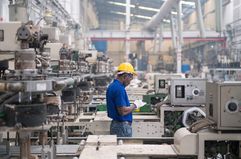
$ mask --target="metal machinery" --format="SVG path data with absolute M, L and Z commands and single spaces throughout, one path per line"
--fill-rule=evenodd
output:
M 170 92 L 171 80 L 172 79 L 178 79 L 183 78 L 183 75 L 181 74 L 164 74 L 160 75 L 155 75 L 154 77 L 155 83 L 154 81 L 155 93 L 161 93 L 168 94 Z
M 71 109 L 75 108 L 75 104 L 80 108 L 80 102 L 86 101 L 81 93 L 87 93 L 91 88 L 90 84 L 97 83 L 93 79 L 103 80 L 101 72 L 96 71 L 95 76 L 89 74 L 88 69 L 79 66 L 90 66 L 87 60 L 88 56 L 83 54 L 70 66 L 71 61 L 59 60 L 59 69 L 55 72 L 50 69 L 48 64 L 49 54 L 42 51 L 47 36 L 31 30 L 30 24 L 20 25 L 17 34 L 22 47 L 14 51 L 15 63 L 15 70 L 5 73 L 1 78 L 1 115 L 0 113 L 1 123 L 0 131 L 17 131 L 20 139 L 20 159 L 32 158 L 31 151 L 43 158 L 53 159 L 63 150 L 64 155 L 69 154 L 69 158 L 76 156 L 87 159 L 102 158 L 116 159 L 117 158 L 140 158 L 144 159 L 153 158 L 196 158 L 200 159 L 209 158 L 240 158 L 240 143 L 241 139 L 239 121 L 240 89 L 241 83 L 225 83 L 221 84 L 211 83 L 206 84 L 206 80 L 202 79 L 172 79 L 170 97 L 175 97 L 171 102 L 164 100 L 157 104 L 158 109 L 154 113 L 140 114 L 134 115 L 133 129 L 134 139 L 117 139 L 115 136 L 103 135 L 108 134 L 110 121 L 105 112 L 89 113 L 70 111 Z M 37 146 L 36 150 L 32 151 L 34 147 L 30 144 L 31 132 L 38 132 L 40 144 L 45 145 L 48 138 L 47 133 L 52 125 L 56 126 L 61 125 L 59 122 L 51 124 L 46 121 L 51 121 L 53 116 L 64 114 L 68 116 L 77 113 L 81 113 L 73 122 L 63 122 L 61 132 L 63 136 L 56 135 L 56 137 L 64 139 L 64 135 L 69 141 L 71 134 L 80 134 L 83 136 L 90 134 L 86 140 L 82 140 L 79 145 L 60 145 L 54 146 L 53 139 L 50 146 Z M 187 112 L 186 116 L 194 114 L 195 122 L 199 117 L 195 112 L 186 111 L 193 106 L 199 106 L 207 104 L 207 118 L 201 119 L 194 123 L 189 123 L 189 129 L 176 127 L 175 129 L 166 126 L 175 125 L 175 119 L 177 122 L 182 114 L 171 114 L 174 112 Z M 162 135 L 171 137 L 174 133 L 174 144 L 156 144 L 166 142 L 169 138 L 160 138 Z M 11 158 L 14 154 L 13 149 L 4 149 Z M 60 90 L 63 90 L 62 95 L 62 108 L 59 109 L 60 103 Z M 94 90 L 95 95 L 100 95 L 103 89 Z M 26 31 L 32 33 L 29 39 L 21 35 L 26 35 Z M 67 120 L 61 117 L 56 120 Z M 150 144 L 150 141 L 155 142 L 155 144 Z M 65 128 L 72 131 L 67 132 Z M 199 131 L 207 127 L 204 131 Z M 79 127 L 74 129 L 71 127 Z
M 198 155 L 198 158 L 240 158 L 240 151 L 241 153 L 240 144 L 241 138 L 240 131 L 241 133 L 240 122 L 240 102 L 241 98 L 240 93 L 241 82 L 226 82 L 224 83 L 207 83 L 207 92 L 206 113 L 207 117 L 193 124 L 189 129 L 192 133 L 188 132 L 188 134 L 196 136 L 195 142 L 197 145 L 196 151 Z M 178 130 L 176 138 L 177 139 L 176 143 L 180 146 L 179 135 L 185 130 Z M 204 128 L 207 131 L 203 131 Z M 175 146 L 175 139 L 174 144 Z
M 139 140 L 141 142 L 137 142 L 137 139 L 118 139 L 114 136 L 89 136 L 86 141 L 81 143 L 79 151 L 80 157 L 90 159 L 99 158 L 97 159 L 108 158 L 112 159 L 121 158 L 129 159 L 136 158 L 146 159 L 153 158 L 166 158 L 205 159 L 214 158 L 227 159 L 233 159 L 240 158 L 240 151 L 241 153 L 240 144 L 241 138 L 240 131 L 241 131 L 239 122 L 240 116 L 240 91 L 241 83 L 207 83 L 207 105 L 210 105 L 207 111 L 207 118 L 199 120 L 192 125 L 191 125 L 189 129 L 185 128 L 181 128 L 176 131 L 174 137 L 174 144 L 157 144 L 145 143 L 145 139 Z M 159 139 L 155 139 L 157 143 Z M 230 120 L 223 120 L 225 119 L 232 119 Z
M 71 59 L 60 59 L 57 71 L 50 67 L 51 61 L 50 54 L 44 47 L 48 40 L 48 35 L 42 33 L 38 26 L 34 26 L 32 22 L 24 24 L 18 22 L 0 23 L 0 49 L 2 62 L 0 61 L 1 66 L 0 99 L 0 136 L 9 139 L 9 134 L 15 134 L 20 139 L 15 143 L 20 145 L 20 153 L 15 155 L 19 155 L 21 159 L 32 158 L 31 151 L 31 138 L 36 136 L 39 137 L 39 144 L 46 145 L 48 137 L 47 134 L 51 132 L 51 136 L 57 137 L 57 143 L 64 143 L 64 141 L 60 142 L 60 140 L 65 140 L 66 134 L 64 121 L 74 121 L 80 111 L 80 104 L 83 104 L 86 100 L 87 93 L 96 93 L 103 92 L 108 81 L 107 79 L 111 76 L 110 67 L 110 63 L 107 58 L 99 56 L 95 63 L 96 67 L 91 70 L 91 67 L 85 59 L 90 56 L 82 56 L 73 52 Z M 55 153 L 55 147 L 52 140 L 50 147 L 42 146 L 41 153 L 41 157 L 46 158 L 54 158 Z M 0 151 L 5 150 L 2 154 L 12 156 L 10 153 L 11 149 L 0 149 Z M 101 69 L 104 62 L 108 64 L 108 69 L 105 67 Z M 98 84 L 98 80 L 102 80 L 105 79 L 104 84 Z M 97 91 L 92 88 L 96 85 L 99 86 Z M 10 140 L 8 140 L 6 148 L 10 146 Z M 93 69 L 95 75 L 91 74 Z
M 241 129 L 241 123 L 240 119 L 241 115 L 240 113 L 241 103 L 241 95 L 240 97 L 241 91 L 241 87 L 240 82 L 226 83 L 226 82 L 221 84 L 217 83 L 208 83 L 207 86 L 208 90 L 207 99 L 207 118 L 215 122 L 216 124 L 216 129 L 222 131 L 229 130 L 233 130 L 233 131 Z
M 166 74 L 166 78 L 157 77 L 155 82 L 158 86 L 162 86 L 159 90 L 155 90 L 161 92 L 169 92 L 166 98 L 160 103 L 156 104 L 157 108 L 159 108 L 160 116 L 160 120 L 163 126 L 163 136 L 167 136 L 169 137 L 173 136 L 177 129 L 184 127 L 189 127 L 193 123 L 200 119 L 205 117 L 205 112 L 204 114 L 205 109 L 206 95 L 206 80 L 204 79 L 178 78 L 175 76 L 171 79 Z M 155 88 L 158 89 L 158 87 Z
M 140 99 L 143 98 L 143 101 L 147 103 L 144 107 L 140 108 L 140 112 L 150 112 L 157 111 L 155 105 L 158 103 L 162 102 L 166 96 L 170 93 L 170 83 L 171 79 L 176 78 L 182 78 L 182 74 L 153 74 L 154 76 L 154 90 L 145 90 L 144 93 L 140 94 L 143 96 L 136 99 Z M 133 89 L 132 94 L 138 93 L 136 92 L 141 92 L 141 90 L 134 90 Z
M 200 106 L 205 104 L 206 102 L 206 79 L 173 79 L 171 82 L 171 104 L 174 105 L 181 105 Z
M 50 79 L 46 78 L 49 71 L 49 53 L 42 51 L 48 39 L 48 35 L 41 33 L 38 27 L 33 25 L 31 21 L 25 24 L 17 23 L 4 23 L 0 25 L 2 33 L 1 50 L 2 54 L 11 54 L 14 58 L 14 68 L 8 73 L 6 73 L 6 67 L 1 77 L 1 103 L 0 107 L 1 117 L 1 131 L 16 131 L 19 137 L 20 151 L 20 159 L 31 158 L 30 145 L 30 140 L 31 132 L 39 132 L 41 134 L 41 140 L 43 144 L 49 127 L 47 123 L 47 117 L 48 103 L 53 103 L 48 101 L 48 93 L 60 90 L 64 88 L 65 81 Z M 55 102 L 56 106 L 60 103 Z
M 76 86 L 67 88 L 62 91 L 63 106 L 65 106 L 65 109 L 68 108 L 69 115 L 77 115 L 81 111 L 87 112 L 92 111 L 92 112 L 96 111 L 98 96 L 101 96 L 105 94 L 106 87 L 112 78 L 111 67 L 111 61 L 107 57 L 102 54 L 98 54 L 95 58 L 91 56 L 95 56 L 93 52 L 89 51 L 89 53 L 81 52 L 72 52 L 72 55 L 70 59 L 59 59 L 59 65 L 58 76 L 61 77 L 76 76 L 81 78 L 81 80 Z M 93 61 L 89 62 L 90 57 Z M 95 105 L 92 103 L 96 103 Z

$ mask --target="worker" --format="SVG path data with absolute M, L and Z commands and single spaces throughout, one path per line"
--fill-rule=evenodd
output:
M 140 100 L 136 100 L 133 105 L 130 104 L 125 88 L 125 87 L 129 85 L 131 81 L 136 74 L 136 73 L 133 67 L 130 63 L 121 63 L 118 68 L 116 78 L 112 83 L 108 86 L 106 94 L 107 106 L 108 117 L 112 119 L 110 127 L 110 134 L 113 135 L 117 135 L 117 137 L 132 137 L 132 111 L 141 107 L 145 105 L 145 103 Z
M 61 60 L 68 59 L 69 59 L 69 52 L 68 45 L 64 43 L 62 47 L 59 51 L 60 58 Z

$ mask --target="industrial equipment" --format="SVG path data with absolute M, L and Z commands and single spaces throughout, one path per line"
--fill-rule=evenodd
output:
M 183 127 L 188 127 L 199 120 L 205 118 L 205 108 L 203 107 L 198 107 L 182 106 L 178 106 L 172 107 L 168 105 L 164 104 L 160 107 L 160 121 L 163 126 L 163 136 L 173 137 L 175 132 L 180 128 Z
M 206 104 L 206 79 L 191 79 L 187 78 L 189 79 L 172 79 L 171 82 L 171 105 L 175 105 L 176 106 L 181 105 L 198 106 L 202 106 Z
M 240 120 L 241 116 L 240 112 L 241 108 L 241 82 L 226 82 L 224 83 L 207 83 L 207 105 L 206 103 L 207 109 L 207 118 L 213 120 L 216 124 L 216 129 L 219 130 L 241 130 L 241 122 Z
M 13 33 L 16 33 L 17 29 L 22 25 L 21 22 L 5 22 L 7 23 L 1 22 L 0 29 L 0 50 L 3 51 L 7 52 L 8 51 L 15 51 L 20 49 L 20 41 L 16 40 L 16 35 Z
M 170 93 L 170 92 L 169 88 L 170 90 L 171 79 L 176 79 L 183 78 L 183 75 L 181 74 L 157 74 L 155 75 L 154 76 L 155 83 L 154 84 L 155 89 L 155 93 L 162 93 L 166 94 Z

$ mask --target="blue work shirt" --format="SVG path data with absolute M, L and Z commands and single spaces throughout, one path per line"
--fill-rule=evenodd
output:
M 125 121 L 132 122 L 132 113 L 130 113 L 126 115 L 123 116 L 119 115 L 117 108 L 118 107 L 124 107 L 122 106 L 129 107 L 130 105 L 130 103 L 126 92 L 125 87 L 119 80 L 116 79 L 108 86 L 106 94 L 107 107 L 108 117 L 112 118 L 113 120 L 120 121 Z

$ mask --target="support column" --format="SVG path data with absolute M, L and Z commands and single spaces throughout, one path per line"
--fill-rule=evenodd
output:
M 129 57 L 128 57 L 130 53 L 130 38 L 129 34 L 130 28 L 130 0 L 126 0 L 126 28 L 125 26 L 126 34 L 126 39 L 125 43 L 126 49 L 125 47 L 126 54 L 125 59 L 127 63 L 129 61 Z
M 182 5 L 180 1 L 179 0 L 178 9 L 178 31 L 179 35 L 178 33 L 177 49 L 176 51 L 177 55 L 177 73 L 181 73 L 182 60 L 182 56 L 181 51 L 182 53 L 183 38 L 182 31 L 183 33 L 182 26 Z
M 178 33 L 179 31 L 179 43 L 182 47 L 183 43 L 183 34 L 182 19 L 182 4 L 179 0 L 178 9 L 178 15 L 177 13 L 178 19 L 178 31 L 179 29 Z
M 172 39 L 173 47 L 176 53 L 176 60 L 177 64 L 176 71 L 177 73 L 181 73 L 181 49 L 180 39 L 176 33 L 176 30 L 175 21 L 172 15 L 171 16 L 171 25 Z
M 178 48 L 177 47 L 176 34 L 175 28 L 175 24 L 173 16 L 171 15 L 170 23 L 171 21 L 170 25 L 171 23 L 171 29 L 172 43 L 174 49 Z
M 30 142 L 30 133 L 28 132 L 19 132 L 20 144 L 20 159 L 30 159 L 31 157 Z
M 196 0 L 195 2 L 197 15 L 199 28 L 200 29 L 200 33 L 201 37 L 205 38 L 203 37 L 207 36 L 205 34 L 204 24 L 203 19 L 203 14 L 202 13 L 200 0 Z
M 223 22 L 222 23 L 223 12 L 222 3 L 223 5 L 223 0 L 215 0 L 215 12 L 216 26 L 216 31 L 218 32 L 222 32 L 223 28 L 222 24 Z

